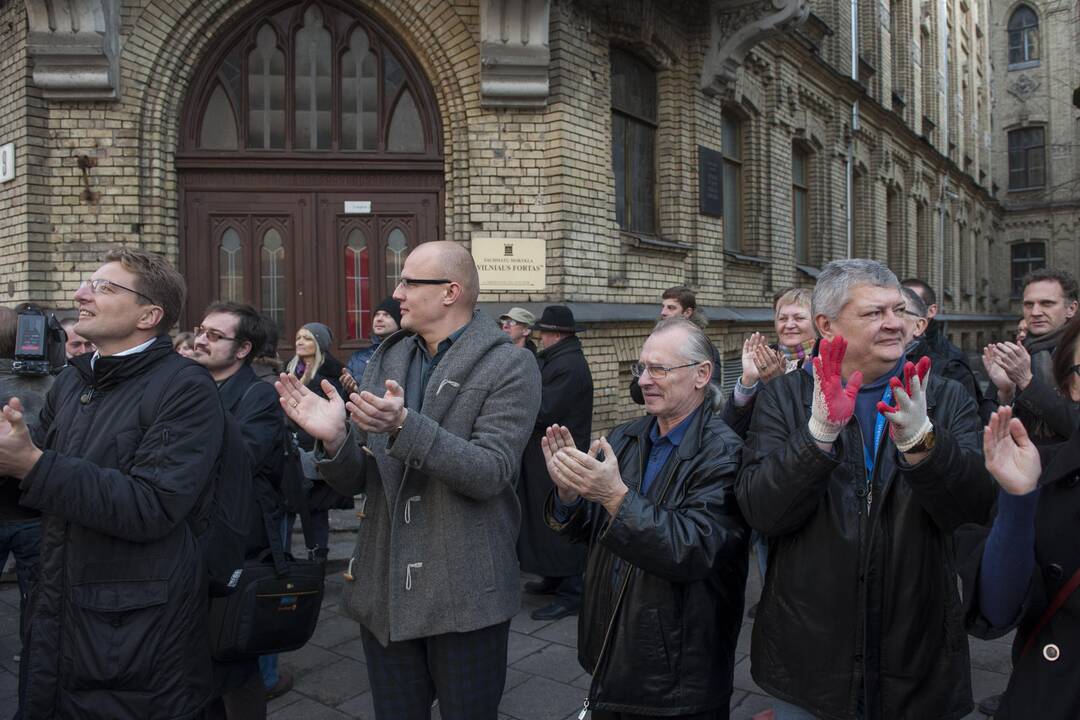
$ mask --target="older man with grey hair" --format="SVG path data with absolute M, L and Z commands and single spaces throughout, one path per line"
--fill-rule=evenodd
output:
M 631 372 L 639 379 L 648 415 L 615 428 L 610 437 L 595 440 L 586 453 L 578 450 L 567 427 L 549 426 L 541 443 L 554 488 L 545 513 L 550 526 L 574 540 L 589 544 L 584 598 L 579 620 L 578 657 L 592 678 L 586 705 L 595 720 L 619 720 L 660 716 L 699 720 L 727 719 L 748 560 L 748 531 L 733 494 L 741 441 L 720 417 L 718 391 L 712 382 L 712 345 L 698 326 L 681 316 L 663 320 L 648 338 Z
M 776 720 L 818 717 L 871 720 L 958 718 L 972 710 L 969 658 L 953 557 L 953 531 L 962 524 L 987 522 L 995 489 L 981 462 L 979 417 L 974 402 L 957 383 L 930 373 L 929 360 L 906 364 L 902 318 L 906 305 L 896 277 L 885 266 L 871 260 L 842 260 L 825 266 L 812 296 L 814 321 L 823 342 L 811 366 L 768 383 L 757 401 L 738 482 L 738 501 L 750 525 L 769 539 L 769 565 L 752 639 L 751 673 L 758 684 L 776 698 Z
M 515 547 L 521 513 L 513 484 L 540 405 L 542 384 L 536 361 L 490 321 L 473 312 L 480 288 L 477 270 L 467 250 L 454 242 L 427 242 L 414 249 L 406 259 L 394 296 L 400 303 L 402 330 L 385 339 L 367 367 L 358 392 L 350 395 L 347 405 L 325 380 L 326 401 L 286 374 L 277 385 L 286 414 L 318 441 L 318 469 L 328 484 L 344 494 L 367 492 L 366 521 L 361 525 L 342 605 L 359 622 L 376 716 L 379 720 L 428 718 L 433 698 L 438 697 L 441 717 L 447 720 L 495 720 L 505 681 L 509 624 L 520 603 L 520 579 Z

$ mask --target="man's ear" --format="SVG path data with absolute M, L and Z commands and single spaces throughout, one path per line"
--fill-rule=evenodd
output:
M 713 363 L 710 361 L 704 361 L 695 368 L 696 375 L 695 382 L 695 388 L 698 389 L 705 387 L 711 382 L 713 367 Z
M 164 312 L 160 306 L 154 305 L 139 306 L 145 309 L 138 319 L 136 327 L 140 330 L 150 330 L 156 328 L 161 322 L 163 318 Z
M 835 334 L 831 327 L 831 322 L 829 318 L 823 314 L 819 314 L 814 317 L 814 324 L 818 334 L 823 339 L 831 340 Z
M 1066 305 L 1066 317 L 1070 319 L 1074 316 L 1078 308 L 1078 303 L 1075 299 Z
M 454 304 L 461 297 L 463 290 L 461 284 L 455 281 L 450 283 L 445 292 L 444 297 L 443 304 L 447 306 Z
M 251 353 L 252 349 L 252 344 L 250 341 L 246 341 L 235 351 L 235 356 L 237 360 L 243 360 Z

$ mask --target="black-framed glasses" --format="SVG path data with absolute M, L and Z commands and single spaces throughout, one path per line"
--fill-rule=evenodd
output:
M 695 366 L 701 364 L 700 362 L 693 362 L 675 366 L 666 366 L 636 362 L 631 365 L 631 372 L 634 377 L 639 378 L 647 371 L 650 376 L 655 379 L 664 379 L 671 371 L 683 368 Z
M 118 289 L 132 293 L 142 298 L 155 305 L 161 305 L 158 302 L 146 295 L 136 290 L 107 279 L 90 279 L 81 281 L 80 288 L 88 286 L 95 295 L 114 292 Z
M 434 285 L 449 284 L 453 282 L 452 280 L 443 278 L 408 278 L 403 276 L 399 278 L 398 285 L 407 288 L 414 288 L 423 285 Z
M 215 343 L 221 340 L 236 341 L 237 338 L 224 336 L 220 331 L 199 325 L 192 328 L 196 338 L 200 336 L 205 335 L 210 342 Z

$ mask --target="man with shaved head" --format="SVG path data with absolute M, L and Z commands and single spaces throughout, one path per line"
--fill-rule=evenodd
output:
M 516 347 L 494 323 L 473 311 L 480 290 L 476 267 L 468 251 L 454 242 L 420 244 L 407 258 L 393 297 L 400 302 L 402 331 L 387 337 L 370 361 L 358 393 L 350 395 L 347 403 L 325 382 L 326 400 L 307 390 L 293 376 L 283 375 L 277 385 L 286 414 L 317 440 L 316 463 L 324 480 L 344 495 L 367 492 L 366 521 L 362 524 L 343 601 L 348 613 L 360 623 L 376 718 L 428 718 L 435 696 L 444 720 L 495 720 L 505 680 L 509 621 L 519 608 L 520 586 L 515 544 L 520 524 L 520 510 L 513 483 L 540 406 L 541 382 L 537 364 L 527 350 Z

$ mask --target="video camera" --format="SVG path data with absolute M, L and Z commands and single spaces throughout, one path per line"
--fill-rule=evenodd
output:
M 57 373 L 67 365 L 65 347 L 67 338 L 66 333 L 53 313 L 47 313 L 34 305 L 27 303 L 19 307 L 18 312 L 16 341 L 14 359 L 10 361 L 10 374 L 25 376 L 42 376 Z

